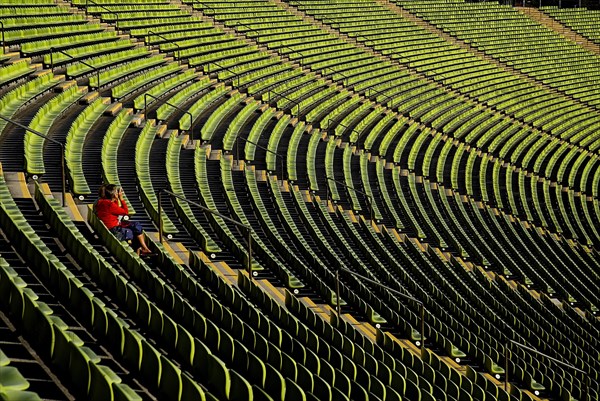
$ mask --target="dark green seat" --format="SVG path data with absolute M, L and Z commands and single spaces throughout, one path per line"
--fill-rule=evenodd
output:
M 143 350 L 142 346 L 143 338 L 137 331 L 130 330 L 126 330 L 124 333 L 123 356 L 124 360 L 132 367 L 138 371 L 141 369 Z
M 121 383 L 114 383 L 113 386 L 114 401 L 142 401 L 142 397 L 138 394 L 130 387 Z
M 90 366 L 92 364 L 100 363 L 100 358 L 89 348 L 85 346 L 80 346 L 78 347 L 73 347 L 70 354 L 70 361 L 69 368 L 71 377 L 74 384 L 83 394 L 90 394 L 91 373 Z
M 206 391 L 188 375 L 185 373 L 181 373 L 181 395 L 180 399 L 183 401 L 188 400 L 193 400 L 204 401 L 208 399 Z
M 244 400 L 253 401 L 253 392 L 252 387 L 248 381 L 238 373 L 234 369 L 229 370 L 230 382 L 231 383 L 230 388 L 229 399 L 233 401 L 234 400 Z
M 109 368 L 105 366 L 97 364 L 90 364 L 91 381 L 90 384 L 90 400 L 98 401 L 109 400 L 114 400 L 114 393 L 113 389 L 115 385 L 121 383 L 121 378 L 113 371 Z
M 229 399 L 231 385 L 231 381 L 230 377 L 229 370 L 223 362 L 212 354 L 208 356 L 207 374 L 209 383 L 214 387 L 215 393 L 225 398 Z
M 250 351 L 249 350 L 246 354 L 247 361 L 246 368 L 247 375 L 246 376 L 251 382 L 256 384 L 259 388 L 265 388 L 266 380 L 266 367 L 264 362 L 260 358 Z
M 294 382 L 287 378 L 286 377 L 285 382 L 286 389 L 284 401 L 306 401 L 306 396 L 303 390 Z
M 194 339 L 190 332 L 182 327 L 177 331 L 176 343 L 175 347 L 178 354 L 184 361 L 190 365 L 192 365 L 195 357 L 195 346 Z M 168 334 L 169 330 L 165 330 L 165 336 L 171 336 L 174 334 Z M 165 319 L 165 323 L 168 320 L 171 322 L 171 319 Z M 164 327 L 170 326 L 170 322 L 169 324 Z
M 162 373 L 161 354 L 145 340 L 141 340 L 141 351 L 142 349 L 140 371 L 150 385 L 157 389 L 161 383 Z
M 284 398 L 286 393 L 286 383 L 283 377 L 279 371 L 269 364 L 265 364 L 266 370 L 265 390 L 273 399 L 280 400 Z
M 178 401 L 182 399 L 182 390 L 183 386 L 182 381 L 182 371 L 168 359 L 161 355 L 160 358 L 160 365 L 161 371 L 159 389 L 166 399 Z

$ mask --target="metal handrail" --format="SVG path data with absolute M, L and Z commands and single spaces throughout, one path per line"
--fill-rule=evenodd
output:
M 0 119 L 5 121 L 32 133 L 49 141 L 56 144 L 61 147 L 61 170 L 62 192 L 62 207 L 66 206 L 66 185 L 65 162 L 65 145 L 62 143 L 48 136 L 26 126 L 18 122 L 6 117 L 0 115 Z
M 2 50 L 4 54 L 5 52 L 5 29 L 3 21 L 0 20 L 1 35 L 2 45 Z
M 246 138 L 239 136 L 236 139 L 236 143 L 238 140 L 242 140 L 270 153 L 276 155 L 279 159 L 281 171 L 281 182 L 283 186 L 284 176 L 284 171 L 283 156 L 277 152 L 276 152 L 265 147 Z M 239 155 L 239 144 L 236 144 L 236 157 L 238 161 L 240 160 Z
M 192 3 L 192 9 L 194 3 L 198 3 L 207 8 L 211 10 L 216 14 L 216 9 L 211 6 L 208 5 L 202 2 L 197 0 L 193 0 Z
M 333 28 L 338 29 L 333 25 L 338 25 L 340 24 L 336 21 L 328 17 L 322 17 L 317 19 L 325 23 L 331 25 Z
M 54 67 L 54 62 L 53 57 L 54 51 L 61 53 L 65 55 L 71 59 L 75 60 L 76 58 L 65 51 L 63 50 L 56 49 L 56 51 L 54 47 L 50 47 L 50 68 L 53 69 Z M 91 68 L 95 71 L 97 79 L 97 85 L 96 89 L 98 89 L 99 91 L 100 85 L 100 73 L 99 69 L 92 65 L 82 60 L 79 60 L 80 63 Z M 91 88 L 91 83 L 90 86 Z
M 220 217 L 224 220 L 243 228 L 247 230 L 248 238 L 247 250 L 248 254 L 248 262 L 247 269 L 250 276 L 252 279 L 252 227 L 242 223 L 222 214 L 215 210 L 210 209 L 196 202 L 163 188 L 158 191 L 158 209 L 159 231 L 159 242 L 163 244 L 163 232 L 162 209 L 162 194 L 165 193 L 170 196 L 181 200 L 198 207 L 203 211 Z
M 144 115 L 147 119 L 147 105 L 148 107 L 147 98 L 149 96 L 155 100 L 168 105 L 182 112 L 190 117 L 190 127 L 188 132 L 192 133 L 190 135 L 190 144 L 193 144 L 193 134 L 194 122 L 193 115 L 188 111 L 168 102 L 148 93 L 144 93 Z
M 107 11 L 112 14 L 116 16 L 115 29 L 116 27 L 117 32 L 119 32 L 119 15 L 118 13 L 111 10 L 104 6 L 104 5 L 96 3 L 94 0 L 86 0 L 85 5 L 86 9 L 85 11 L 87 15 L 88 13 L 88 3 L 91 3 L 100 8 Z
M 275 91 L 270 90 L 267 92 L 268 96 L 267 100 L 269 104 L 271 101 L 271 93 L 273 93 L 281 98 L 285 99 L 293 103 L 298 108 L 297 112 L 298 118 L 300 115 L 300 104 L 296 101 L 287 97 L 286 96 Z
M 384 96 L 384 99 L 386 102 L 392 99 L 393 98 L 389 95 L 386 95 L 386 94 L 378 90 L 373 87 L 368 87 L 365 92 L 367 97 L 371 97 L 370 96 L 367 92 L 372 91 L 376 93 L 377 94 Z
M 260 32 L 254 28 L 246 24 L 242 23 L 238 21 L 234 21 L 232 25 L 235 27 L 242 26 L 248 28 L 248 30 L 256 33 L 257 34 L 256 41 L 257 43 L 261 44 L 260 37 Z M 305 56 L 300 52 L 284 44 L 278 47 L 281 48 L 286 48 L 299 55 L 300 55 L 300 64 L 303 65 L 303 61 Z M 264 43 L 266 47 L 270 49 L 269 43 Z
M 234 79 L 237 79 L 237 87 L 240 87 L 240 79 L 239 74 L 227 67 L 221 65 L 216 62 L 210 62 L 206 65 L 209 66 L 211 65 L 209 64 L 213 64 L 222 69 L 234 74 L 231 80 L 234 81 Z M 210 71 L 208 71 L 206 72 L 210 74 Z M 224 80 L 227 81 L 227 80 L 228 79 Z
M 414 302 L 419 305 L 420 313 L 420 332 L 421 342 L 416 344 L 421 347 L 421 357 L 424 358 L 425 354 L 424 349 L 425 351 L 425 308 L 424 303 L 415 298 L 405 294 L 395 289 L 347 269 L 339 266 L 336 271 L 336 292 L 337 302 L 336 311 L 339 317 L 341 317 L 340 295 L 339 286 L 339 272 L 342 271 L 357 277 L 365 281 L 380 287 L 389 291 L 400 297 Z
M 254 33 L 260 34 L 260 32 L 254 28 L 248 25 L 238 21 L 233 21 L 232 25 L 235 27 L 240 26 L 242 26 L 247 28 L 251 31 L 256 32 Z
M 360 132 L 355 129 L 351 129 L 351 132 L 353 132 L 357 133 L 357 137 L 355 142 L 354 142 L 358 147 L 360 138 L 365 134 Z M 329 119 L 328 121 L 327 119 L 326 129 L 329 130 L 330 124 L 331 126 L 333 122 L 335 125 L 335 123 L 333 120 Z M 337 123 L 337 125 L 341 126 L 347 129 L 350 129 L 350 127 L 342 123 Z
M 586 400 L 591 401 L 590 386 L 590 377 L 587 372 L 572 365 L 568 363 L 559 360 L 555 358 L 537 350 L 520 343 L 513 340 L 508 339 L 508 340 L 505 346 L 505 377 L 504 390 L 508 392 L 508 386 L 509 376 L 508 372 L 509 364 L 509 345 L 512 344 L 526 351 L 542 356 L 555 363 L 571 369 L 580 373 L 584 375 L 585 379 L 584 392 L 582 400 Z
M 306 56 L 302 53 L 294 49 L 289 46 L 282 44 L 281 46 L 277 46 L 277 48 L 283 48 L 291 50 L 290 54 L 291 53 L 294 53 L 300 55 L 300 59 L 299 61 L 301 66 L 305 65 L 304 64 L 304 59 Z M 270 44 L 266 44 L 267 47 L 270 48 L 269 45 Z
M 342 73 L 338 72 L 334 69 L 331 67 L 327 66 L 321 71 L 325 71 L 330 70 L 335 74 L 337 74 L 343 77 L 344 79 L 344 83 L 343 81 L 344 86 L 348 86 L 349 78 L 349 77 Z
M 356 192 L 361 194 L 369 200 L 370 212 L 372 222 L 374 220 L 373 199 L 372 195 L 366 193 L 351 186 L 350 186 L 343 182 L 332 178 L 330 177 L 326 177 L 327 181 L 332 181 L 341 185 L 348 189 L 350 189 Z M 326 188 L 326 199 L 329 200 L 329 186 L 327 183 Z
M 162 35 L 154 31 L 150 30 L 148 30 L 148 31 L 145 38 L 144 39 L 146 45 L 149 45 L 149 40 L 150 34 L 157 36 L 172 44 L 176 47 L 177 47 L 177 55 L 178 61 L 181 65 L 181 58 L 180 54 L 181 52 L 181 48 L 178 43 L 170 39 L 169 39 Z M 159 43 L 159 47 L 160 49 L 160 45 Z

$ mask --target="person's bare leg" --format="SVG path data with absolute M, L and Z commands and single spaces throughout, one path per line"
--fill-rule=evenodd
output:
M 151 253 L 151 250 L 147 247 L 144 236 L 143 234 L 139 234 L 141 235 L 137 236 L 137 239 L 140 245 L 141 249 L 141 253 Z

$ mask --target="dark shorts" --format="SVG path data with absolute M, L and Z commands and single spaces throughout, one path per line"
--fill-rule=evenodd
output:
M 138 222 L 127 221 L 127 222 L 115 227 L 109 230 L 121 241 L 129 241 L 143 233 L 143 229 L 140 223 Z

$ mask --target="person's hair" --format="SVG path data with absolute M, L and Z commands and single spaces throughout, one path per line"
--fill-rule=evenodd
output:
M 106 184 L 101 184 L 99 188 L 98 189 L 98 198 L 105 198 L 106 196 Z
M 105 194 L 105 198 L 110 199 L 112 199 L 117 196 L 120 186 L 113 184 L 109 184 L 105 186 L 104 190 Z

